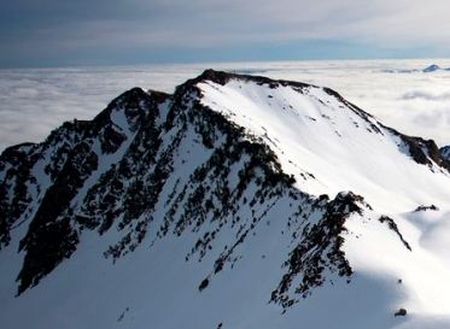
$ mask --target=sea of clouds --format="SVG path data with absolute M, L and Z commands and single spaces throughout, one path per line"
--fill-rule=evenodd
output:
M 0 151 L 10 145 L 29 141 L 34 142 L 42 141 L 51 131 L 67 120 L 92 118 L 107 105 L 107 103 L 124 91 L 135 86 L 150 89 L 172 92 L 177 85 L 199 74 L 206 68 L 222 69 L 242 73 L 264 75 L 268 77 L 301 81 L 329 87 L 336 90 L 353 103 L 374 115 L 384 123 L 405 133 L 434 139 L 441 146 L 450 144 L 450 71 L 439 70 L 435 72 L 425 73 L 420 71 L 434 62 L 442 67 L 450 67 L 450 60 L 378 60 L 356 61 L 318 61 L 197 64 L 131 66 L 125 67 L 57 68 L 53 69 L 16 69 L 0 70 Z

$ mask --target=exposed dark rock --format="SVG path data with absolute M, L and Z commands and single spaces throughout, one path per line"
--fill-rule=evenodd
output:
M 450 160 L 450 146 L 445 146 L 441 148 L 440 147 L 440 151 L 439 149 L 441 155 L 445 160 L 449 162 Z
M 0 182 L 0 249 L 4 246 L 8 245 L 10 241 L 10 232 L 11 228 L 25 211 L 31 201 L 31 197 L 27 188 L 27 184 L 30 178 L 30 171 L 36 161 L 36 157 L 31 155 L 35 145 L 33 144 L 23 144 L 8 148 L 2 153 L 0 159 L 0 172 L 3 172 L 3 178 Z
M 413 160 L 418 163 L 424 165 L 431 167 L 433 163 L 442 168 L 450 172 L 450 162 L 443 155 L 433 140 L 426 140 L 420 137 L 416 137 L 404 135 L 393 129 L 385 126 L 382 126 L 389 131 L 394 135 L 400 138 L 401 143 L 399 147 L 401 151 L 405 148 Z
M 412 251 L 412 250 L 409 244 L 404 238 L 402 234 L 400 232 L 397 225 L 393 219 L 387 216 L 381 216 L 378 220 L 382 223 L 386 223 L 390 229 L 394 231 L 398 236 L 403 244 L 408 250 Z
M 406 316 L 407 314 L 407 310 L 403 308 L 400 308 L 394 315 L 395 317 L 400 316 Z
M 200 283 L 199 287 L 199 291 L 201 291 L 205 289 L 209 284 L 209 280 L 207 278 L 205 279 Z
M 433 204 L 429 206 L 426 206 L 422 205 L 417 207 L 414 211 L 414 212 L 427 211 L 427 210 L 438 211 L 439 209 L 438 207 Z
M 343 277 L 350 277 L 353 272 L 341 248 L 344 242 L 344 238 L 340 234 L 346 230 L 344 226 L 346 219 L 353 213 L 361 214 L 362 210 L 360 205 L 364 203 L 362 197 L 349 193 L 339 193 L 334 200 L 325 203 L 325 208 L 323 204 L 326 199 L 320 198 L 312 205 L 312 209 L 321 212 L 321 219 L 316 224 L 306 225 L 300 235 L 301 237 L 300 242 L 290 254 L 290 259 L 284 264 L 289 270 L 283 277 L 277 289 L 272 292 L 271 301 L 281 304 L 283 308 L 288 308 L 299 300 L 290 296 L 288 292 L 292 285 L 294 278 L 301 273 L 303 277 L 301 283 L 295 287 L 295 293 L 304 298 L 310 295 L 313 288 L 320 286 L 325 282 L 325 271 L 329 270 Z

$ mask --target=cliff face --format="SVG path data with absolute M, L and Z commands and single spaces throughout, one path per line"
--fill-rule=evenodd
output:
M 299 83 L 208 70 L 178 87 L 173 95 L 134 88 L 117 97 L 94 120 L 65 123 L 40 144 L 25 144 L 7 148 L 0 157 L 0 245 L 1 269 L 8 267 L 0 291 L 9 328 L 20 327 L 28 320 L 14 318 L 21 308 L 59 309 L 62 314 L 50 313 L 34 321 L 38 328 L 67 324 L 67 328 L 96 323 L 101 327 L 140 327 L 152 319 L 155 328 L 171 328 L 183 324 L 212 328 L 227 322 L 237 326 L 290 327 L 293 317 L 279 312 L 301 315 L 306 319 L 321 314 L 308 312 L 308 307 L 324 299 L 322 312 L 337 293 L 353 294 L 364 289 L 365 275 L 374 271 L 366 262 L 377 262 L 378 254 L 389 248 L 392 259 L 423 260 L 415 224 L 404 215 L 422 205 L 437 203 L 444 212 L 450 196 L 448 161 L 433 142 L 404 135 L 386 126 L 330 89 Z M 375 327 L 392 325 L 386 305 L 412 305 L 396 282 L 397 293 L 386 302 L 374 297 L 374 309 L 365 309 L 345 322 L 354 326 L 363 316 L 374 315 Z M 379 270 L 391 276 L 398 276 L 413 269 L 409 265 L 399 269 L 391 262 L 380 264 Z M 355 305 L 342 308 L 339 304 L 333 304 L 342 314 L 353 314 Z M 405 287 L 406 295 L 415 290 L 417 283 L 412 280 Z M 277 314 L 269 321 L 262 315 L 249 321 L 250 314 L 263 314 Z M 189 311 L 168 307 L 170 303 L 186 307 Z M 69 309 L 79 307 L 80 314 L 68 315 Z M 196 311 L 210 314 L 197 320 Z M 88 310 L 98 306 L 97 318 Z M 369 290 L 376 285 L 370 275 Z M 333 329 L 331 320 L 322 324 Z M 65 306 L 57 305 L 70 298 Z M 61 317 L 71 319 L 68 325 Z M 384 288 L 392 285 L 383 281 Z

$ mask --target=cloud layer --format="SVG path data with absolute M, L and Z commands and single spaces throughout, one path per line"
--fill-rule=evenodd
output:
M 272 62 L 217 64 L 131 66 L 127 67 L 63 69 L 28 69 L 2 70 L 0 76 L 0 142 L 0 148 L 27 141 L 37 142 L 42 140 L 65 120 L 92 118 L 120 93 L 134 86 L 172 92 L 175 86 L 197 75 L 203 70 L 210 67 L 252 74 L 259 74 L 271 77 L 308 82 L 333 88 L 358 106 L 375 115 L 383 122 L 405 133 L 434 139 L 441 145 L 450 145 L 450 72 L 444 71 L 429 73 L 416 72 L 408 73 L 389 73 L 385 71 L 410 70 L 419 70 L 431 64 L 430 60 L 405 60 L 401 61 L 316 61 L 294 62 Z M 450 60 L 440 60 L 436 63 L 445 66 L 450 66 Z

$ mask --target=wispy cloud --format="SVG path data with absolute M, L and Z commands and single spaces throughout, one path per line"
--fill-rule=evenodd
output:
M 425 91 L 417 90 L 415 91 L 410 91 L 401 96 L 402 99 L 406 100 L 410 100 L 421 99 L 431 101 L 443 101 L 450 100 L 450 92 L 447 92 L 439 94 L 435 94 Z
M 364 3 L 359 0 L 322 0 L 314 1 L 298 0 L 258 1 L 254 0 L 242 1 L 193 0 L 188 2 L 179 0 L 145 0 L 114 1 L 96 0 L 90 1 L 23 0 L 4 3 L 0 15 L 0 41 L 5 46 L 0 54 L 0 64 L 16 63 L 20 65 L 46 63 L 63 63 L 68 64 L 80 62 L 94 63 L 110 61 L 115 56 L 125 63 L 138 59 L 142 61 L 148 60 L 183 59 L 188 51 L 203 55 L 210 50 L 210 60 L 218 49 L 238 52 L 245 48 L 251 49 L 264 47 L 266 52 L 275 51 L 280 44 L 307 48 L 310 41 L 344 42 L 359 46 L 360 53 L 363 47 L 371 47 L 375 52 L 387 49 L 398 55 L 405 54 L 400 50 L 425 49 L 430 54 L 450 54 L 450 47 L 447 42 L 450 36 L 449 2 L 442 0 L 430 0 L 425 3 L 420 0 L 376 0 Z M 146 52 L 147 56 L 138 56 L 138 52 Z M 166 56 L 176 50 L 178 55 Z

